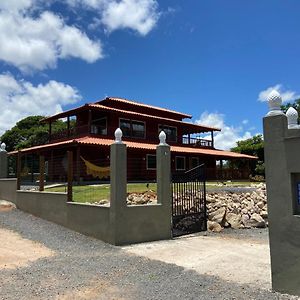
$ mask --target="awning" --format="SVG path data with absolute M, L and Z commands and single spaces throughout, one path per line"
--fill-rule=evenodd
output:
M 21 153 L 27 153 L 38 152 L 44 150 L 59 148 L 66 146 L 84 145 L 101 146 L 110 146 L 115 141 L 112 139 L 106 139 L 86 136 L 81 138 L 72 139 L 59 142 L 46 144 L 20 150 Z M 220 150 L 216 149 L 202 148 L 195 147 L 177 146 L 171 146 L 171 152 L 180 153 L 185 153 L 189 154 L 202 155 L 213 156 L 219 159 L 257 159 L 257 157 L 233 152 Z M 156 144 L 142 143 L 130 141 L 124 141 L 128 148 L 130 149 L 155 150 L 157 145 Z M 18 153 L 18 151 L 13 151 L 8 154 L 14 154 Z

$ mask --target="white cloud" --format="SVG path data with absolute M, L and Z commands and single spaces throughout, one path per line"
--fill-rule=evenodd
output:
M 280 93 L 283 102 L 292 101 L 298 98 L 300 98 L 300 96 L 297 92 L 290 90 L 286 90 L 281 84 L 277 84 L 277 85 L 269 87 L 266 89 L 260 92 L 258 96 L 258 100 L 264 102 L 262 101 L 267 101 L 267 99 L 272 90 L 275 90 Z
M 133 30 L 144 36 L 148 34 L 155 26 L 159 18 L 160 14 L 158 11 L 158 2 L 155 0 L 67 0 L 68 4 L 75 7 L 80 5 L 98 12 L 99 18 L 96 18 L 96 23 L 89 27 L 91 28 L 99 26 L 99 24 L 103 25 L 108 32 L 116 31 L 115 30 L 128 28 Z
M 213 113 L 203 112 L 200 117 L 195 123 L 198 124 L 210 126 L 220 128 L 222 132 L 214 132 L 214 142 L 215 148 L 219 149 L 228 150 L 233 147 L 236 146 L 236 142 L 240 140 L 249 139 L 247 138 L 253 137 L 249 131 L 244 131 L 242 126 L 235 127 L 225 124 L 225 115 L 217 113 Z M 210 139 L 210 135 L 208 135 L 205 139 Z
M 17 80 L 10 74 L 0 74 L 0 106 L 2 107 L 0 123 L 0 135 L 6 130 L 14 126 L 16 122 L 29 115 L 49 115 L 61 112 L 63 105 L 72 104 L 81 100 L 81 97 L 78 91 L 74 88 L 66 84 L 52 80 L 45 84 L 40 84 L 36 86 L 27 81 L 21 80 Z
M 23 71 L 27 71 L 32 69 L 41 70 L 55 67 L 58 59 L 63 59 L 71 57 L 79 58 L 91 63 L 102 57 L 102 49 L 100 41 L 93 41 L 83 32 L 74 26 L 68 26 L 61 17 L 49 11 L 45 11 L 35 18 L 30 15 L 30 8 L 33 8 L 35 1 L 25 0 L 19 1 L 15 0 L 13 1 L 2 1 L 0 5 L 0 59 L 7 63 L 15 66 Z
M 249 120 L 246 119 L 242 121 L 242 124 L 245 125 L 249 123 Z
M 157 21 L 159 16 L 157 12 L 157 2 L 152 0 L 124 0 L 119 2 L 115 1 L 111 1 L 107 6 L 103 12 L 102 19 L 102 23 L 105 25 L 109 32 L 113 31 L 117 29 L 129 28 L 135 30 L 141 34 L 141 35 L 145 35 L 149 33 L 155 25 Z

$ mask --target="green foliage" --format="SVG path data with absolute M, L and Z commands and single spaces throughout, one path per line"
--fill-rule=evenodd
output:
M 284 105 L 281 105 L 281 109 L 285 114 L 286 112 L 290 106 L 291 107 L 295 108 L 298 112 L 300 116 L 300 99 L 296 99 L 294 102 L 290 103 L 290 102 Z
M 40 122 L 45 116 L 29 116 L 17 122 L 15 126 L 8 130 L 1 136 L 0 140 L 5 143 L 7 147 L 7 151 L 12 151 L 34 146 L 44 144 L 48 141 L 48 125 Z M 52 131 L 53 133 L 61 131 L 66 129 L 66 123 L 62 121 L 57 121 L 52 124 Z
M 263 138 L 261 134 L 253 136 L 253 137 L 246 140 L 239 141 L 237 142 L 237 146 L 231 149 L 231 151 L 258 157 L 258 160 L 254 160 L 250 161 L 249 165 L 252 174 L 263 175 L 265 174 L 264 163 L 264 143 Z M 235 162 L 235 167 L 239 167 L 241 168 L 246 166 L 246 162 Z

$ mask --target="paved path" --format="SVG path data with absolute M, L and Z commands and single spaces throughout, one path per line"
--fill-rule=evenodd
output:
M 266 278 L 255 275 L 249 265 L 256 261 L 253 257 L 243 263 L 242 258 L 244 254 L 253 253 L 247 251 L 237 256 L 236 252 L 244 251 L 244 247 L 255 247 L 260 251 L 267 252 L 267 246 L 265 238 L 256 238 L 257 233 L 250 232 L 250 239 L 247 233 L 223 234 L 218 239 L 215 235 L 203 236 L 166 242 L 150 243 L 122 248 L 111 246 L 95 239 L 84 236 L 17 210 L 0 212 L 0 235 L 5 234 L 5 238 L 0 243 L 0 259 L 6 257 L 6 262 L 0 266 L 0 299 L 134 299 L 208 299 L 297 299 L 293 297 L 274 293 L 269 290 Z M 238 278 L 234 272 L 238 273 L 239 269 L 244 269 L 246 275 L 248 269 L 256 279 L 251 281 Z M 232 271 L 228 269 L 228 278 L 221 268 L 239 259 L 239 267 Z M 232 255 L 232 261 L 226 259 L 218 265 L 215 258 L 222 250 L 225 258 Z M 204 261 L 202 249 L 211 249 L 211 258 L 207 253 Z M 269 272 L 266 265 L 266 270 L 256 270 L 260 272 Z M 193 255 L 190 261 L 188 251 Z M 175 259 L 176 256 L 181 256 L 182 260 Z M 266 256 L 262 261 L 267 265 Z M 36 255 L 30 254 L 30 248 Z M 230 244 L 236 245 L 230 249 Z

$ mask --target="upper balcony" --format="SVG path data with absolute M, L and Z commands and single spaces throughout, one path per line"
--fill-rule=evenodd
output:
M 114 139 L 113 135 L 107 135 L 107 128 L 103 126 L 91 125 L 85 125 L 83 126 L 79 126 L 59 131 L 60 132 L 50 133 L 49 136 L 49 142 L 67 140 L 65 139 L 80 137 L 87 135 L 102 138 L 109 138 Z M 176 145 L 186 147 L 209 148 L 214 148 L 213 139 L 204 139 L 200 137 L 192 137 L 188 135 L 180 136 L 170 136 L 169 138 L 167 134 L 167 143 L 174 146 Z M 151 135 L 147 134 L 144 136 L 128 136 L 124 135 L 123 140 L 145 143 L 157 143 L 158 139 L 158 135 Z

